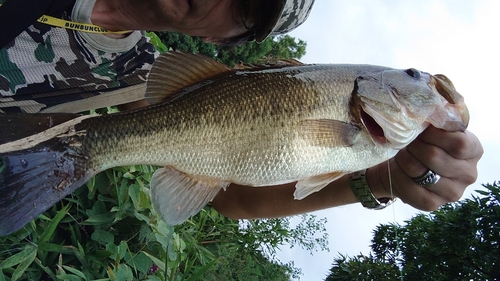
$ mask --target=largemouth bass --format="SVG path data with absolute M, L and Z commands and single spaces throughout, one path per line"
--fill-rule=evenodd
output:
M 374 166 L 394 156 L 397 151 L 410 143 L 429 125 L 449 131 L 462 131 L 466 129 L 469 117 L 462 97 L 444 75 L 435 76 L 413 69 L 400 70 L 370 65 L 307 65 L 291 62 L 268 66 L 250 66 L 236 70 L 199 55 L 172 52 L 159 56 L 150 73 L 146 96 L 154 105 L 133 111 L 100 116 L 52 115 L 0 115 L 1 142 L 0 149 L 0 235 L 5 235 L 18 229 L 103 170 L 118 166 L 144 164 L 164 166 L 155 172 L 150 183 L 152 204 L 168 224 L 181 223 L 197 212 L 231 183 L 252 186 L 263 186 L 296 182 L 295 199 L 302 199 L 345 174 Z

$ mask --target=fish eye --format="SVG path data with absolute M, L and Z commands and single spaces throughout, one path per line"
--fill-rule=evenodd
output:
M 419 70 L 412 68 L 408 68 L 410 69 L 405 70 L 406 73 L 412 77 L 416 78 L 420 78 L 421 74 L 420 76 L 420 71 L 417 71 Z

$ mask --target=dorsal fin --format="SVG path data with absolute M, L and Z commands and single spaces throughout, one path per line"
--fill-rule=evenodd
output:
M 273 59 L 275 60 L 267 60 L 266 62 L 258 64 L 251 64 L 243 62 L 239 63 L 234 66 L 235 69 L 243 70 L 248 69 L 256 69 L 275 68 L 289 66 L 296 66 L 303 65 L 303 63 L 295 59 L 277 59 L 279 60 Z
M 170 94 L 175 93 L 184 88 L 201 81 L 228 71 L 232 69 L 212 59 L 202 55 L 176 51 L 174 52 L 167 52 L 162 54 L 156 59 L 150 72 L 148 78 L 146 94 L 146 99 L 149 103 L 153 104 L 176 98 Z

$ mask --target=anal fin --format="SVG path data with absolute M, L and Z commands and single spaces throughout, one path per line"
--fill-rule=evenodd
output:
M 296 189 L 294 193 L 294 199 L 300 200 L 315 192 L 317 192 L 323 188 L 330 183 L 338 179 L 347 173 L 341 172 L 334 172 L 332 173 L 318 175 L 311 177 L 298 181 L 296 185 Z
M 171 167 L 165 167 L 157 170 L 153 175 L 150 184 L 150 190 L 152 203 L 155 210 L 166 223 L 170 225 L 177 225 L 182 223 L 192 216 L 196 214 L 217 195 L 220 189 L 224 189 L 231 183 L 206 177 L 195 177 L 178 171 Z

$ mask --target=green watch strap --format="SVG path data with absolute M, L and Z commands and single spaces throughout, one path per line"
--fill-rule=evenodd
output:
M 393 198 L 383 198 L 377 199 L 372 192 L 367 183 L 366 178 L 366 170 L 362 170 L 350 174 L 349 178 L 349 182 L 352 190 L 357 199 L 361 202 L 364 207 L 370 209 L 375 210 L 379 210 L 383 209 L 393 203 L 397 199 Z

